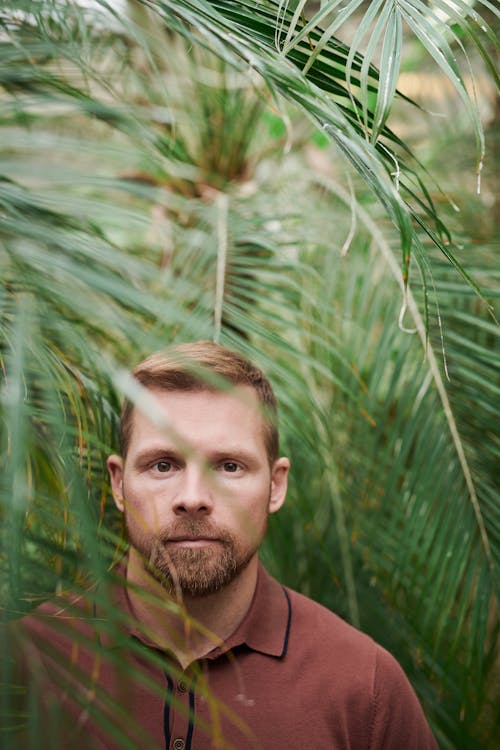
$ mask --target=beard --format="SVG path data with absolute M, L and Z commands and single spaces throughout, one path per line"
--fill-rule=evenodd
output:
M 157 534 L 148 536 L 140 534 L 138 539 L 129 528 L 129 542 L 142 554 L 147 571 L 171 594 L 184 595 L 199 598 L 221 591 L 236 578 L 247 566 L 258 550 L 265 535 L 267 520 L 252 544 L 243 545 L 232 533 L 213 526 L 205 520 L 178 521 Z M 192 548 L 176 546 L 171 541 L 183 537 L 198 537 L 215 541 L 203 547 Z

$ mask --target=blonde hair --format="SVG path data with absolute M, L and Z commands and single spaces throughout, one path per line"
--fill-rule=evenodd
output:
M 168 391 L 209 391 L 224 390 L 229 384 L 233 386 L 242 385 L 249 386 L 256 392 L 262 411 L 265 444 L 270 465 L 277 459 L 279 452 L 279 439 L 277 423 L 277 401 L 271 385 L 264 372 L 240 354 L 209 341 L 181 344 L 151 355 L 136 366 L 132 373 L 138 382 L 147 388 Z M 119 428 L 119 444 L 121 456 L 125 457 L 129 446 L 133 425 L 133 417 L 134 403 L 126 399 L 123 404 Z

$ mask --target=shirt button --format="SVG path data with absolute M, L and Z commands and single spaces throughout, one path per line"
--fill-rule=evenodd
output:
M 173 750 L 184 750 L 185 744 L 184 740 L 180 738 L 178 738 L 174 740 L 173 745 Z
M 183 681 L 182 680 L 178 682 L 177 687 L 179 692 L 184 693 L 187 691 L 187 684 Z

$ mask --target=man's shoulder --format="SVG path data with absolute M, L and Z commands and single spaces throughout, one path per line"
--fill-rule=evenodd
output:
M 16 622 L 27 627 L 33 627 L 36 623 L 43 622 L 47 623 L 57 620 L 69 620 L 73 621 L 84 620 L 91 618 L 95 612 L 93 601 L 94 587 L 91 587 L 83 592 L 74 591 L 55 596 L 42 602 L 35 607 Z
M 340 695 L 343 706 L 355 706 L 354 716 L 362 715 L 362 706 L 370 713 L 373 722 L 372 733 L 384 732 L 386 727 L 408 726 L 416 737 L 422 731 L 427 739 L 417 747 L 436 748 L 416 696 L 400 664 L 388 651 L 371 638 L 322 605 L 295 591 L 284 587 L 291 604 L 290 643 L 290 654 L 292 662 L 297 662 L 304 675 L 312 675 L 309 680 L 319 680 L 324 688 L 324 693 L 336 702 Z M 409 743 L 397 740 L 393 746 L 410 747 Z M 327 688 L 335 681 L 335 695 Z
M 70 595 L 66 598 L 62 597 L 45 601 L 34 608 L 31 612 L 16 620 L 11 620 L 7 625 L 10 643 L 16 654 L 16 658 L 21 662 L 27 659 L 44 662 L 59 654 L 69 659 L 75 643 L 87 643 L 91 641 L 93 636 L 93 612 L 91 604 L 79 597 Z
M 336 675 L 343 675 L 342 680 L 352 691 L 367 690 L 377 693 L 381 688 L 396 693 L 400 690 L 407 690 L 408 682 L 405 673 L 394 656 L 370 636 L 352 625 L 324 606 L 302 594 L 287 587 L 283 587 L 289 599 L 291 607 L 289 642 L 290 655 L 295 659 L 306 662 L 318 672 L 328 673 L 333 668 Z
M 86 580 L 53 594 L 48 598 L 32 608 L 30 612 L 16 620 L 11 620 L 10 625 L 30 631 L 36 631 L 54 628 L 59 629 L 63 632 L 67 629 L 86 630 L 107 619 L 109 614 L 117 612 L 124 609 L 128 611 L 125 592 L 126 580 L 126 565 L 121 561 L 98 579 Z
M 372 638 L 355 627 L 338 615 L 320 603 L 290 588 L 285 586 L 284 589 L 290 601 L 291 607 L 291 625 L 303 639 L 312 641 L 317 648 L 334 648 L 341 651 L 354 649 L 360 657 L 375 657 L 375 652 L 380 648 Z

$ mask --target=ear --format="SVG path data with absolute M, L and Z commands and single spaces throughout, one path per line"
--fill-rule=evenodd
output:
M 280 509 L 285 500 L 287 491 L 288 475 L 290 467 L 290 463 L 289 459 L 285 457 L 281 457 L 274 462 L 271 473 L 271 494 L 269 504 L 269 513 L 273 513 Z
M 110 455 L 107 460 L 107 467 L 110 479 L 110 482 L 114 501 L 118 509 L 122 512 L 124 511 L 123 484 L 123 459 L 117 455 Z

